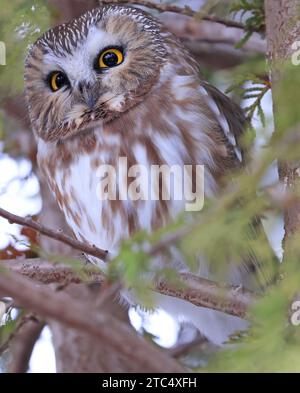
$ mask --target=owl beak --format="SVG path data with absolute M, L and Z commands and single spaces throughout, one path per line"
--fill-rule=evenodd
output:
M 98 94 L 89 86 L 91 85 L 82 82 L 82 83 L 79 84 L 79 90 L 81 94 L 83 99 L 87 106 L 90 110 L 93 110 L 98 100 Z
M 83 98 L 85 98 L 85 102 L 89 109 L 92 110 L 93 110 L 97 101 L 97 100 L 93 93 L 89 93 Z

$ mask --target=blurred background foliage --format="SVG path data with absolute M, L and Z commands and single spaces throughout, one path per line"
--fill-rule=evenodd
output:
M 17 0 L 11 1 L 3 0 L 0 15 L 0 40 L 5 43 L 6 49 L 6 66 L 0 66 L 0 138 L 4 139 L 6 130 L 9 133 L 9 126 L 7 126 L 11 119 L 8 119 L 5 112 L 1 107 L 8 98 L 17 96 L 22 94 L 24 85 L 23 83 L 24 73 L 24 62 L 29 45 L 33 43 L 50 25 L 51 13 L 50 9 L 44 0 L 35 0 L 31 1 L 25 0 Z
M 15 0 L 13 1 L 5 1 L 5 5 L 2 6 L 0 17 L 0 35 L 1 39 L 6 45 L 6 50 L 7 56 L 6 60 L 7 66 L 0 68 L 0 99 L 2 100 L 7 97 L 22 93 L 23 89 L 24 61 L 29 45 L 33 43 L 50 25 L 50 11 L 45 1 L 41 0 L 28 1 L 26 0 Z
M 149 307 L 154 305 L 150 289 L 151 285 L 149 277 L 165 277 L 170 280 L 179 280 L 170 263 L 171 258 L 165 250 L 166 264 L 163 269 L 155 270 L 147 253 L 149 249 L 167 241 L 170 235 L 177 233 L 176 244 L 193 271 L 197 271 L 197 255 L 204 255 L 210 262 L 214 276 L 224 281 L 229 264 L 238 263 L 248 255 L 256 255 L 263 273 L 259 278 L 259 286 L 251 285 L 256 291 L 264 287 L 260 300 L 249 311 L 250 328 L 247 333 L 232 339 L 231 345 L 207 357 L 200 350 L 193 368 L 199 371 L 261 372 L 270 371 L 300 371 L 300 326 L 293 326 L 290 322 L 292 302 L 298 297 L 300 278 L 300 240 L 298 232 L 287 239 L 284 245 L 285 250 L 283 263 L 276 258 L 263 230 L 253 229 L 249 223 L 253 223 L 257 217 L 265 217 L 269 214 L 282 215 L 288 206 L 299 203 L 299 191 L 297 187 L 285 194 L 277 183 L 267 187 L 263 185 L 268 168 L 276 162 L 286 161 L 295 162 L 299 159 L 300 125 L 299 96 L 300 76 L 299 69 L 289 63 L 283 67 L 281 82 L 274 88 L 269 81 L 269 69 L 264 55 L 258 54 L 237 66 L 213 72 L 208 68 L 203 70 L 205 76 L 225 90 L 244 106 L 251 125 L 243 140 L 244 147 L 252 152 L 248 155 L 248 169 L 231 174 L 234 181 L 230 188 L 225 188 L 215 201 L 206 200 L 204 208 L 199 214 L 180 216 L 178 221 L 150 236 L 143 232 L 123 243 L 120 254 L 110 265 L 109 276 L 112 280 L 121 279 L 127 287 L 133 288 L 142 302 Z M 49 27 L 57 11 L 44 0 L 2 0 L 5 4 L 0 13 L 0 40 L 5 42 L 7 47 L 7 66 L 0 68 L 0 137 L 6 144 L 5 136 L 9 131 L 9 115 L 5 110 L 5 103 L 9 98 L 23 94 L 23 65 L 28 46 L 44 31 Z M 263 0 L 213 0 L 207 2 L 199 14 L 212 13 L 244 21 L 246 27 L 243 39 L 237 44 L 242 47 L 257 29 L 263 37 L 265 26 Z M 272 87 L 276 114 L 275 119 L 276 131 L 263 145 L 259 152 L 252 150 L 253 141 L 269 127 L 273 128 L 273 118 L 269 118 L 264 114 L 263 99 Z M 15 325 L 11 322 L 0 330 L 0 344 L 7 339 L 7 329 Z M 189 363 L 188 358 L 182 358 L 183 362 Z

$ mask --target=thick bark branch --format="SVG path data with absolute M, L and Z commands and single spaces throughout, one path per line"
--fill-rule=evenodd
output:
M 73 283 L 78 284 L 82 282 L 82 280 L 69 266 L 62 264 L 55 264 L 39 258 L 33 259 L 15 259 L 4 261 L 0 261 L 0 273 L 2 268 L 7 269 L 11 272 L 20 274 L 43 284 L 49 284 L 56 283 L 64 286 Z M 84 265 L 84 263 L 81 271 L 87 278 L 87 283 L 94 283 L 92 282 L 103 283 L 105 280 L 105 276 L 95 267 L 91 265 Z
M 7 270 L 0 275 L 0 293 L 13 298 L 18 306 L 29 309 L 41 316 L 47 318 L 51 318 L 61 323 L 88 334 L 110 346 L 114 350 L 127 357 L 132 363 L 137 365 L 136 368 L 145 372 L 182 372 L 183 370 L 175 361 L 144 340 L 134 332 L 124 323 L 105 312 L 96 314 L 92 307 L 87 307 L 87 303 L 73 299 L 64 292 L 55 292 L 50 288 L 46 286 L 33 285 L 32 281 L 18 274 Z
M 55 352 L 56 360 L 56 369 L 58 373 L 72 372 L 73 373 L 81 373 L 86 372 L 91 373 L 120 372 L 124 373 L 144 371 L 137 367 L 136 362 L 132 362 L 128 357 L 124 356 L 110 346 L 110 344 L 103 341 L 97 340 L 92 336 L 83 331 L 77 330 L 53 320 L 47 320 L 52 333 L 52 340 Z M 100 288 L 100 285 L 71 284 L 63 290 L 73 299 L 79 299 L 85 303 L 87 308 L 92 309 L 94 313 L 102 314 L 104 310 L 114 317 L 129 325 L 128 314 L 126 308 L 122 308 L 112 297 L 104 304 L 94 306 L 98 299 L 103 299 L 103 294 L 108 292 Z
M 243 318 L 245 317 L 249 308 L 255 300 L 256 296 L 252 293 L 239 286 L 222 285 L 218 283 L 187 273 L 180 273 L 180 279 L 183 284 L 181 288 L 178 287 L 166 282 L 162 282 L 157 285 L 155 289 L 159 293 L 188 301 L 197 306 L 212 309 Z
M 25 373 L 27 372 L 30 359 L 34 346 L 39 337 L 42 330 L 44 326 L 44 322 L 31 318 L 26 321 L 14 335 L 10 343 L 10 360 L 8 364 L 7 371 L 9 373 Z
M 154 291 L 161 294 L 170 296 L 185 300 L 199 307 L 204 307 L 224 312 L 225 313 L 243 318 L 245 317 L 250 306 L 252 305 L 256 298 L 254 294 L 240 287 L 219 284 L 188 273 L 183 273 L 179 275 L 183 285 L 179 286 L 162 281 L 155 286 Z M 57 283 L 63 285 L 67 285 L 71 283 L 79 283 L 83 281 L 69 267 L 61 264 L 55 265 L 47 261 L 39 259 L 28 260 L 18 260 L 0 261 L 0 266 L 8 269 L 12 272 L 17 272 L 44 284 Z M 98 271 L 92 266 L 86 265 L 82 267 L 82 271 L 88 278 L 87 283 L 99 282 L 103 283 L 105 279 L 104 275 Z

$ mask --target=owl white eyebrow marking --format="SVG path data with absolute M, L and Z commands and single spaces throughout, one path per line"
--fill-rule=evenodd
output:
M 140 9 L 130 7 L 115 5 L 107 5 L 87 12 L 78 18 L 48 30 L 36 43 L 37 44 L 42 46 L 46 51 L 50 51 L 61 57 L 65 57 L 77 48 L 88 35 L 91 27 L 97 25 L 106 16 L 115 15 L 117 14 L 126 16 L 138 22 L 147 33 L 152 34 L 153 42 L 160 43 L 160 40 L 156 37 L 160 35 L 160 30 L 157 21 Z M 157 48 L 157 52 L 160 56 L 164 56 L 167 52 L 161 48 Z

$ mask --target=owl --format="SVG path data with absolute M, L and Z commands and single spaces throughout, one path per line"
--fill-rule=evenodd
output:
M 88 12 L 70 22 L 50 29 L 31 46 L 25 64 L 25 89 L 31 123 L 37 141 L 39 166 L 69 225 L 77 239 L 107 250 L 112 256 L 117 254 L 120 242 L 141 229 L 150 233 L 174 220 L 185 208 L 185 199 L 177 200 L 170 191 L 170 199 L 161 197 L 162 181 L 149 185 L 149 178 L 140 182 L 140 191 L 143 196 L 151 191 L 159 198 L 99 198 L 99 168 L 105 166 L 116 168 L 123 157 L 121 171 L 139 165 L 148 168 L 156 166 L 180 167 L 198 165 L 204 165 L 204 198 L 215 198 L 224 184 L 224 178 L 229 172 L 242 166 L 244 152 L 238 147 L 245 123 L 243 114 L 237 105 L 202 78 L 197 62 L 173 34 L 168 31 L 159 21 L 144 11 L 129 6 L 107 5 Z M 182 300 L 158 295 L 158 306 L 182 320 L 192 323 L 213 343 L 221 345 L 232 332 L 246 327 L 247 323 L 241 319 L 215 311 L 195 306 Z M 126 184 L 128 188 L 133 180 L 128 174 L 117 178 L 115 188 L 119 191 Z M 209 267 L 203 266 L 198 270 L 202 276 L 209 277 Z M 175 188 L 180 186 L 180 176 L 175 173 L 172 182 Z M 191 174 L 187 182 L 191 188 L 196 181 Z M 183 261 L 179 261 L 176 266 L 185 269 Z M 134 298 L 128 295 L 129 300 L 134 303 Z M 101 265 L 101 260 L 91 260 Z M 236 281 L 232 276 L 229 281 Z

